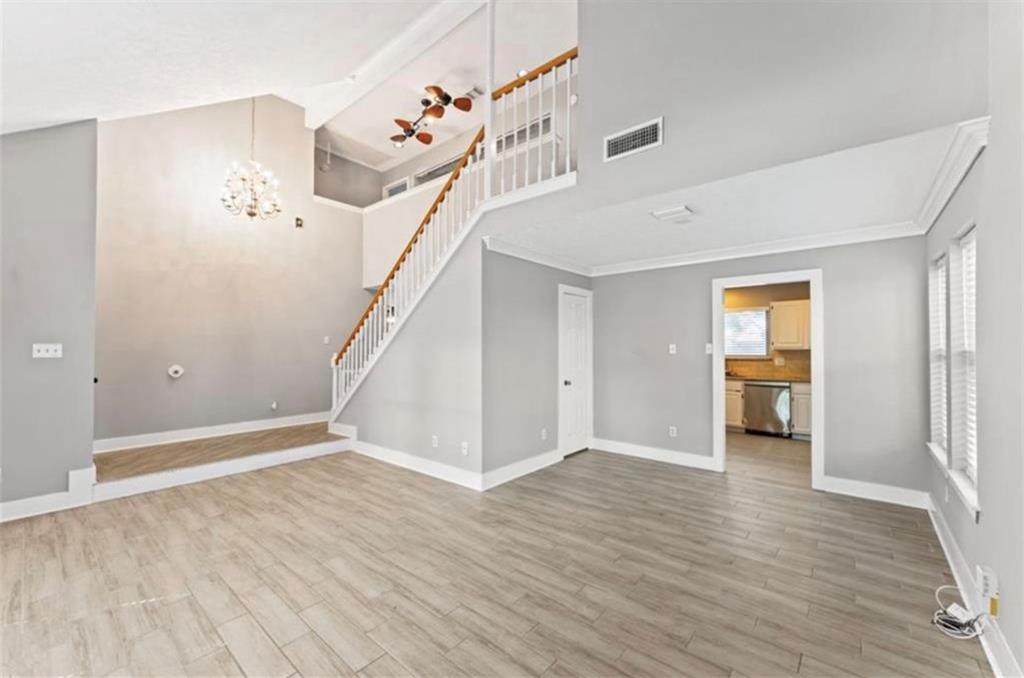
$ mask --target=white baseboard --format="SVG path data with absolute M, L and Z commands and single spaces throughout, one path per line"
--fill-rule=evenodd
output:
M 482 484 L 482 489 L 487 490 L 520 477 L 524 476 L 554 464 L 561 462 L 564 457 L 557 449 L 538 454 L 514 463 L 483 473 Z
M 353 443 L 349 440 L 334 440 L 284 450 L 259 454 L 190 467 L 149 474 L 95 484 L 93 491 L 93 501 L 99 502 L 203 481 L 346 451 L 351 449 Z
M 4 522 L 81 506 L 91 503 L 93 498 L 93 487 L 95 480 L 95 466 L 91 465 L 85 468 L 70 470 L 68 474 L 68 491 L 59 492 L 0 503 L 0 522 Z
M 814 489 L 866 499 L 927 510 L 931 505 L 929 496 L 927 492 L 888 485 L 828 476 L 824 476 L 814 483 Z
M 328 411 L 305 414 L 209 426 L 95 440 L 93 444 L 93 453 L 97 454 L 132 448 L 171 443 L 204 438 L 314 423 L 328 421 Z
M 929 500 L 929 513 L 935 530 L 958 587 L 971 613 L 976 615 L 986 610 L 969 564 L 960 549 L 941 511 Z M 990 620 L 980 638 L 984 650 L 994 674 L 998 677 L 1018 677 L 1024 675 L 1020 665 L 1014 656 L 1000 628 L 997 620 Z
M 713 457 L 678 451 L 598 438 L 594 438 L 591 442 L 590 448 L 597 450 L 634 457 L 663 462 L 680 466 L 720 472 L 725 470 Z
M 350 425 L 333 422 L 328 424 L 328 431 L 331 433 L 344 436 L 353 442 L 358 439 L 357 431 L 357 427 Z
M 482 481 L 482 474 L 385 447 L 358 440 L 351 443 L 352 451 L 374 459 L 479 491 L 483 490 Z

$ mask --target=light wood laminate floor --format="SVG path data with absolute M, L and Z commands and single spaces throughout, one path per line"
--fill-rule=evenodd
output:
M 978 643 L 949 640 L 929 626 L 933 588 L 951 579 L 926 512 L 822 493 L 748 471 L 767 461 L 730 444 L 728 474 L 692 470 L 599 452 L 583 452 L 547 469 L 481 494 L 348 452 L 9 523 L 0 527 L 3 673 L 20 675 L 359 676 L 772 676 L 777 675 L 990 676 Z
M 328 432 L 326 422 L 291 426 L 135 448 L 99 454 L 94 457 L 98 482 L 103 482 L 199 465 L 337 440 L 343 437 Z

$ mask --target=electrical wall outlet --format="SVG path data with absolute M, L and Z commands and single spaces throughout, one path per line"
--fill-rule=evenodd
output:
M 677 345 L 674 343 L 670 343 L 668 346 L 668 353 L 671 355 L 676 355 L 677 353 Z
M 548 436 L 548 431 L 546 427 L 545 427 L 541 429 L 540 434 L 541 440 L 547 440 Z
M 668 429 L 668 434 L 670 438 L 675 438 L 678 434 L 678 430 L 676 426 L 669 426 Z
M 51 359 L 62 358 L 62 344 L 58 343 L 53 344 L 32 344 L 32 357 L 35 359 Z
M 991 566 L 977 565 L 975 574 L 976 586 L 984 603 L 987 604 L 988 609 L 986 610 L 991 617 L 996 617 L 999 611 L 998 606 L 999 597 L 997 576 L 994 570 Z
M 276 411 L 278 408 L 278 403 L 276 400 L 272 402 L 270 406 L 270 409 Z
M 431 438 L 431 444 L 432 448 L 438 448 L 439 446 L 439 439 L 437 435 L 433 435 Z
M 786 361 L 785 357 L 781 356 L 775 356 L 774 359 L 774 365 L 777 366 L 784 366 L 786 362 Z
M 710 342 L 705 345 L 705 351 L 706 355 L 712 355 L 713 353 L 713 346 Z
M 461 446 L 461 452 L 463 456 L 468 456 L 469 452 L 469 445 L 468 441 L 462 441 Z
M 330 337 L 328 336 L 324 336 L 323 339 L 323 344 L 328 345 L 330 342 Z

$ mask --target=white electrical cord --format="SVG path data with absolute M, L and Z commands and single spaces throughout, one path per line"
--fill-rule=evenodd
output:
M 946 635 L 956 639 L 972 639 L 982 634 L 984 630 L 982 620 L 987 619 L 988 615 L 984 613 L 971 617 L 969 612 L 958 603 L 953 602 L 946 606 L 941 599 L 941 593 L 945 590 L 953 590 L 959 592 L 958 586 L 944 585 L 935 590 L 935 599 L 940 608 L 933 614 L 933 624 Z

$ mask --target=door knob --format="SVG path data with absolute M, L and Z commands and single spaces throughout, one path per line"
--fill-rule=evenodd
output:
M 565 386 L 571 386 L 572 384 L 573 383 L 569 380 L 564 380 L 564 382 L 563 382 Z

